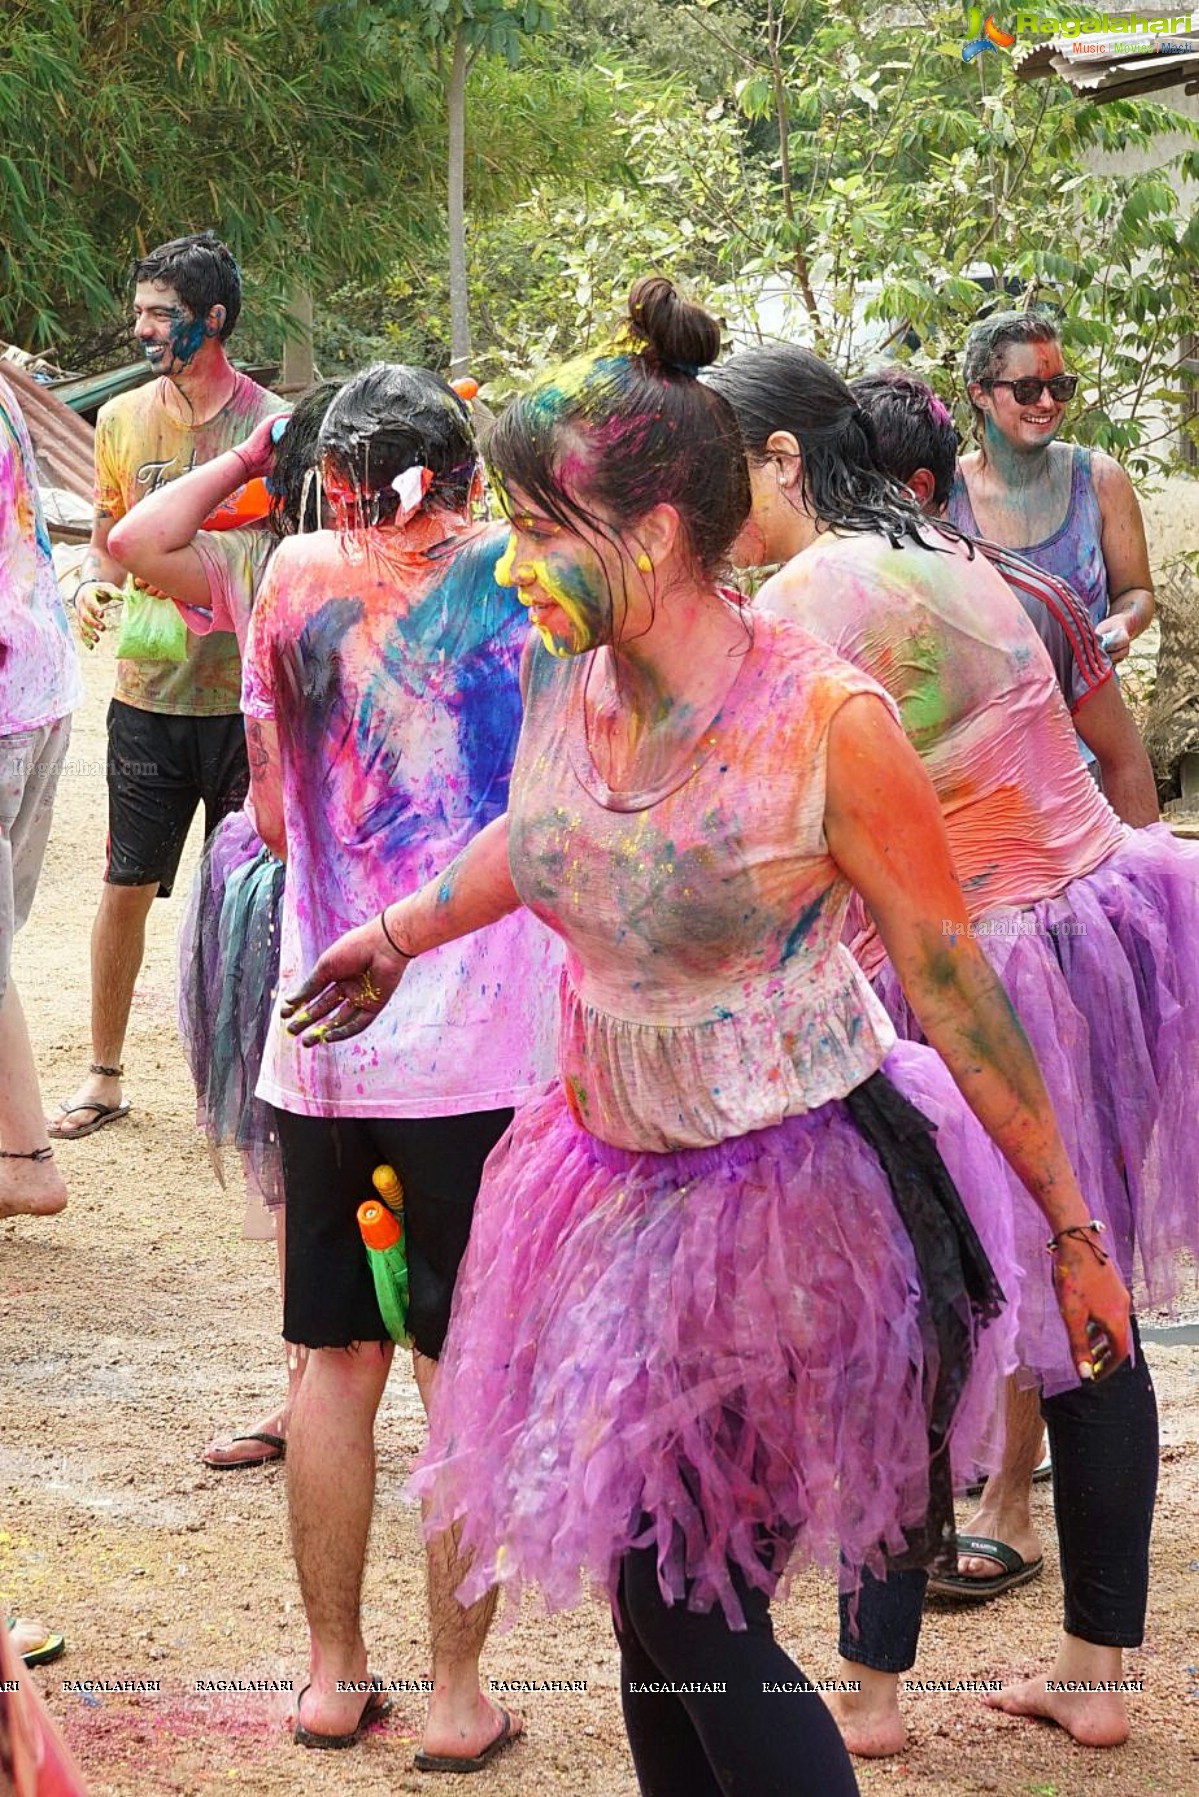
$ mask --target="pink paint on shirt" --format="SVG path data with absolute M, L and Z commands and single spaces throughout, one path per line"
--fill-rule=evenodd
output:
M 557 660 L 539 648 L 533 660 L 511 807 L 510 856 L 521 897 L 568 943 L 559 1067 L 576 1115 L 595 1136 L 617 1146 L 658 1151 L 713 1144 L 771 1125 L 847 1093 L 878 1069 L 894 1041 L 892 1026 L 840 938 L 850 887 L 829 855 L 823 828 L 828 730 L 843 702 L 865 692 L 894 710 L 878 686 L 799 629 L 758 617 L 733 689 L 671 781 L 641 795 L 609 791 L 591 761 L 583 729 L 582 700 L 589 655 Z
M 443 871 L 479 830 L 504 812 L 520 723 L 519 659 L 529 625 L 514 592 L 493 580 L 508 528 L 467 529 L 440 512 L 406 528 L 312 533 L 283 542 L 269 563 L 253 613 L 245 658 L 244 707 L 247 715 L 275 721 L 279 738 L 288 855 L 279 982 L 287 994 L 330 942 Z M 551 935 L 523 911 L 484 931 L 418 958 L 375 1025 L 358 1038 L 308 1051 L 276 1024 L 269 1035 L 258 1094 L 280 1108 L 311 1115 L 421 1117 L 503 1108 L 528 1098 L 550 1073 L 559 948 Z
M 757 600 L 759 610 L 801 625 L 885 686 L 898 705 L 905 731 L 921 757 L 940 799 L 955 863 L 971 919 L 1001 906 L 1025 906 L 1060 893 L 1073 879 L 1090 872 L 1118 848 L 1128 835 L 1079 759 L 1073 727 L 1045 647 L 1003 578 L 984 557 L 930 530 L 929 540 L 944 544 L 944 551 L 892 545 L 880 535 L 826 533 L 765 584 Z M 870 968 L 883 958 L 876 941 L 864 962 Z
M 50 542 L 39 495 L 36 463 L 28 431 L 11 387 L 0 377 L 0 736 L 38 729 L 71 713 L 83 699 L 82 680 L 66 610 L 53 567 Z

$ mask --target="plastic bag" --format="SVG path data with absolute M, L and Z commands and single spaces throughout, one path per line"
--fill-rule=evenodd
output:
M 181 663 L 188 658 L 188 633 L 186 623 L 172 600 L 158 597 L 143 590 L 130 579 L 124 590 L 121 623 L 116 652 L 117 658 L 137 661 Z

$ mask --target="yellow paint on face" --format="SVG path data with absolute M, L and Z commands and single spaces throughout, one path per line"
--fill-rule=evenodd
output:
M 505 551 L 496 565 L 495 578 L 498 584 L 516 588 L 520 603 L 535 609 L 544 599 L 558 608 L 568 621 L 569 635 L 556 634 L 551 627 L 536 617 L 531 620 L 548 652 L 558 658 L 586 652 L 599 642 L 597 603 L 579 581 L 580 589 L 572 592 L 564 572 L 558 572 L 546 556 L 517 562 L 518 532 L 512 531 Z
M 507 545 L 496 565 L 494 576 L 496 583 L 503 587 L 513 587 L 516 583 L 514 570 L 517 550 L 517 537 L 515 531 L 511 531 Z

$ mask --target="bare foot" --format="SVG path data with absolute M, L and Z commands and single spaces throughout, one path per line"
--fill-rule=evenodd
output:
M 1031 1518 L 1027 1487 L 1022 1497 L 1010 1502 L 1000 1497 L 990 1497 L 989 1488 L 984 1493 L 978 1509 L 958 1533 L 983 1536 L 999 1541 L 1015 1550 L 1029 1564 L 1042 1558 L 1042 1543 Z M 986 1579 L 1003 1570 L 993 1559 L 963 1554 L 958 1561 L 958 1572 L 964 1577 Z
M 470 1759 L 481 1755 L 504 1731 L 503 1715 L 499 1707 L 478 1690 L 474 1702 L 466 1712 L 452 1711 L 449 1703 L 436 1692 L 431 1700 L 421 1747 L 421 1752 L 429 1757 Z M 524 1732 L 524 1719 L 519 1713 L 509 1712 L 509 1738 L 516 1741 Z
M 89 1071 L 79 1087 L 58 1116 L 47 1120 L 47 1131 L 53 1139 L 69 1141 L 94 1132 L 97 1120 L 106 1110 L 118 1108 L 123 1102 L 122 1084 L 120 1078 L 96 1074 Z
M 0 1218 L 22 1215 L 50 1216 L 61 1212 L 68 1203 L 67 1187 L 53 1160 L 36 1161 L 0 1159 Z
M 224 1469 L 247 1464 L 266 1464 L 284 1459 L 283 1450 L 272 1451 L 271 1441 L 261 1438 L 270 1437 L 286 1443 L 287 1435 L 288 1411 L 285 1406 L 263 1420 L 252 1423 L 247 1430 L 231 1435 L 214 1438 L 206 1447 L 201 1457 L 205 1464 Z
M 1122 1694 L 1114 1691 L 1075 1691 L 1053 1689 L 1054 1685 L 1071 1681 L 1041 1678 L 1027 1680 L 984 1699 L 989 1706 L 1010 1715 L 1043 1719 L 1057 1724 L 1081 1745 L 1097 1748 L 1109 1748 L 1121 1745 L 1128 1739 L 1130 1727 L 1126 1703 Z
M 38 1618 L 18 1617 L 13 1619 L 10 1633 L 10 1640 L 17 1655 L 23 1658 L 27 1654 L 35 1653 L 39 1649 L 44 1647 L 51 1638 L 53 1632 Z
M 898 1679 L 896 1675 L 879 1672 L 856 1663 L 841 1660 L 837 1683 L 859 1682 L 862 1690 L 829 1692 L 824 1695 L 849 1752 L 857 1757 L 884 1758 L 904 1752 L 908 1736 L 898 1706 Z

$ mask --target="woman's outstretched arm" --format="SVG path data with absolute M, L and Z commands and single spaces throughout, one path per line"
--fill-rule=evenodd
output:
M 387 906 L 381 916 L 343 936 L 322 954 L 302 986 L 284 1000 L 282 1010 L 292 1034 L 301 1035 L 305 1046 L 345 1039 L 367 1029 L 397 988 L 411 959 L 493 923 L 521 906 L 508 863 L 508 817 L 506 813 L 485 827 L 445 870 L 412 895 Z
M 866 903 L 926 1038 L 941 1056 L 971 1108 L 1044 1213 L 1051 1233 L 1087 1226 L 1090 1217 L 1066 1153 L 1037 1062 L 1005 992 L 971 934 L 936 793 L 919 758 L 881 701 L 863 694 L 844 703 L 830 729 L 825 824 L 830 852 Z M 1086 1378 L 1111 1370 L 1129 1353 L 1128 1297 L 1114 1265 L 1087 1238 L 1067 1237 L 1055 1251 L 1055 1281 L 1075 1363 Z

